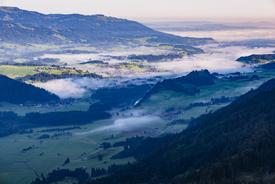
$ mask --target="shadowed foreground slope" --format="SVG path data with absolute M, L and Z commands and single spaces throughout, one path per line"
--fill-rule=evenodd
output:
M 146 158 L 135 164 L 117 173 L 105 178 L 98 180 L 92 183 L 190 183 L 194 184 L 217 183 L 275 183 L 275 83 L 274 79 L 262 85 L 259 89 L 250 92 L 242 96 L 237 100 L 228 106 L 221 109 L 210 115 L 203 116 L 194 121 L 192 126 L 179 134 L 175 135 L 173 140 L 165 144 Z

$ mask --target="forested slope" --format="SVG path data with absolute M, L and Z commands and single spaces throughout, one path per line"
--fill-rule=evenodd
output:
M 261 86 L 258 90 L 249 92 L 238 99 L 228 106 L 221 109 L 212 114 L 200 117 L 193 123 L 194 125 L 177 135 L 175 135 L 173 140 L 163 145 L 149 156 L 143 160 L 113 175 L 94 182 L 95 183 L 188 183 L 192 184 L 217 183 L 274 183 L 275 169 L 275 81 L 274 79 Z

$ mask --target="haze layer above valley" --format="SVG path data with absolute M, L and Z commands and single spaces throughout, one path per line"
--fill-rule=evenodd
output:
M 1 76 L 0 121 L 0 149 L 0 183 L 34 183 L 46 180 L 46 182 L 71 182 L 90 181 L 99 176 L 110 174 L 142 158 L 158 147 L 161 143 L 156 143 L 152 146 L 142 146 L 144 142 L 150 145 L 151 137 L 166 137 L 162 140 L 170 140 L 165 135 L 176 134 L 195 124 L 198 117 L 204 114 L 210 114 L 229 104 L 245 93 L 259 86 L 275 76 L 274 57 L 275 45 L 272 24 L 233 24 L 201 22 L 155 23 L 143 25 L 137 22 L 102 15 L 58 14 L 43 14 L 11 7 L 0 7 L 0 72 Z M 241 33 L 252 34 L 245 38 L 243 36 L 235 37 Z M 178 35 L 170 34 L 176 30 Z

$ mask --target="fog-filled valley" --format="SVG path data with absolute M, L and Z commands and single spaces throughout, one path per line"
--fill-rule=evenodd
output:
M 270 127 L 258 131 L 272 132 L 274 116 L 273 101 L 275 69 L 275 41 L 273 24 L 263 23 L 189 22 L 159 22 L 142 24 L 137 22 L 102 15 L 86 16 L 82 15 L 44 14 L 14 8 L 0 7 L 0 27 L 4 34 L 0 35 L 0 151 L 0 183 L 6 184 L 19 183 L 138 183 L 202 183 L 208 180 L 206 175 L 214 176 L 208 182 L 224 183 L 233 181 L 249 183 L 249 172 L 256 183 L 260 180 L 260 175 L 270 172 L 264 183 L 273 183 L 275 170 L 273 166 L 262 161 L 260 155 L 270 156 L 263 151 L 265 144 L 261 142 L 263 133 L 257 131 L 256 126 Z M 253 156 L 258 159 L 258 171 L 251 169 L 254 165 L 243 168 L 238 165 L 244 157 L 251 161 Z M 255 131 L 255 141 L 246 141 L 252 139 L 245 130 Z M 219 167 L 230 175 L 216 174 Z M 158 158 L 167 160 L 164 167 L 159 164 Z M 226 159 L 232 164 L 228 170 Z M 251 125 L 244 124 L 251 121 L 255 124 Z M 217 160 L 211 157 L 217 153 Z M 270 96 L 270 101 L 263 96 Z M 245 152 L 238 152 L 242 147 Z M 253 118 L 249 119 L 249 112 Z M 241 139 L 242 134 L 245 141 Z

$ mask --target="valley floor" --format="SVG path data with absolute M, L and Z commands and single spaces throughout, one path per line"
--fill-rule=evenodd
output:
M 112 145 L 116 142 L 123 141 L 127 138 L 138 136 L 153 137 L 169 133 L 178 133 L 189 125 L 175 120 L 188 120 L 199 116 L 206 113 L 212 112 L 228 104 L 229 102 L 220 103 L 194 106 L 186 110 L 181 110 L 189 105 L 200 102 L 209 102 L 210 99 L 223 97 L 226 98 L 240 96 L 252 88 L 256 88 L 262 83 L 275 76 L 274 72 L 270 70 L 266 70 L 253 73 L 241 74 L 250 77 L 255 74 L 265 77 L 259 80 L 253 81 L 245 81 L 239 80 L 232 82 L 225 80 L 217 80 L 213 86 L 200 87 L 200 95 L 190 96 L 170 91 L 163 91 L 153 95 L 139 106 L 128 110 L 118 111 L 118 114 L 113 114 L 113 119 L 102 120 L 86 125 L 82 125 L 55 127 L 33 128 L 30 133 L 20 134 L 15 134 L 5 137 L 0 138 L 0 147 L 1 151 L 0 158 L 1 162 L 0 171 L 0 182 L 9 184 L 16 183 L 29 183 L 41 174 L 46 175 L 54 169 L 60 169 L 67 168 L 72 170 L 76 168 L 85 168 L 89 174 L 92 168 L 107 168 L 112 164 L 125 164 L 129 162 L 135 162 L 135 159 L 131 157 L 123 159 L 111 159 L 112 156 L 123 150 L 122 146 L 104 149 L 102 145 L 105 141 Z M 70 159 L 70 163 L 62 166 L 67 157 Z M 17 107 L 19 112 L 24 107 Z M 100 154 L 104 159 L 98 160 Z M 6 108 L 4 104 L 0 109 Z M 172 107 L 174 109 L 166 111 Z

